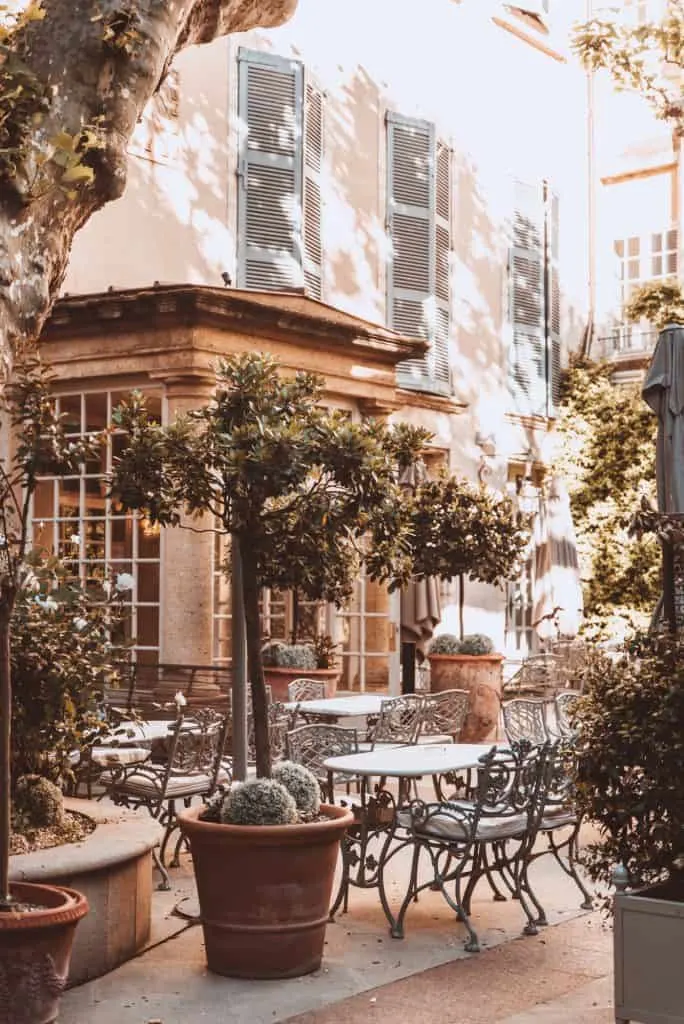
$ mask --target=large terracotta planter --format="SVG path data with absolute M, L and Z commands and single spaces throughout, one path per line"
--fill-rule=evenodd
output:
M 477 743 L 496 741 L 501 701 L 503 656 L 499 654 L 477 655 L 439 655 L 433 654 L 429 656 L 431 693 L 453 689 L 467 690 L 470 695 L 470 709 L 459 737 L 459 742 Z
M 208 969 L 220 975 L 249 978 L 284 978 L 300 976 L 316 970 L 321 964 L 335 868 L 341 839 L 354 818 L 349 809 L 322 804 L 321 810 L 329 820 L 287 826 L 239 826 L 199 821 L 200 807 L 179 812 L 180 827 L 190 844 L 197 884 Z
M 265 683 L 271 687 L 272 696 L 274 700 L 288 702 L 288 685 L 296 679 L 301 678 L 319 680 L 325 683 L 326 691 L 326 697 L 334 697 L 341 671 L 337 668 L 312 670 L 304 669 L 273 667 L 264 667 Z
M 0 1024 L 50 1024 L 57 1020 L 59 997 L 67 983 L 71 951 L 76 924 L 88 912 L 88 903 L 83 895 L 71 889 L 30 883 L 10 883 L 11 894 L 22 903 L 37 905 L 42 909 L 23 912 L 0 913 Z

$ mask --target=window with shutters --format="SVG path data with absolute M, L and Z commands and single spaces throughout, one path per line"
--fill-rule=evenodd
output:
M 434 124 L 389 112 L 387 116 L 388 181 L 387 229 L 391 247 L 387 279 L 388 322 L 391 328 L 406 336 L 425 338 L 430 344 L 429 351 L 422 357 L 405 361 L 397 367 L 398 382 L 401 386 L 436 393 L 450 393 L 448 345 L 450 325 L 451 178 L 451 150 L 436 138 Z
M 560 322 L 559 239 L 559 201 L 546 182 L 538 186 L 516 181 L 511 253 L 509 260 L 509 289 L 511 336 L 509 359 L 509 384 L 514 411 L 525 415 L 554 416 L 559 396 L 561 357 Z
M 237 282 L 239 287 L 263 290 L 302 290 L 320 300 L 322 293 L 322 217 L 321 180 L 324 134 L 324 101 L 322 92 L 307 78 L 302 63 L 242 49 L 239 53 L 238 109 L 240 124 L 240 151 L 238 169 L 238 243 Z

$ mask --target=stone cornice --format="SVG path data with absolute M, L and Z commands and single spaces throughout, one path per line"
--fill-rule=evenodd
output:
M 392 331 L 298 294 L 252 292 L 192 285 L 164 285 L 155 287 L 64 297 L 56 303 L 40 339 L 46 342 L 92 332 L 94 328 L 104 334 L 179 326 L 194 327 L 211 326 L 257 336 L 291 339 L 300 346 L 349 351 L 350 346 L 377 364 L 394 367 L 398 362 L 421 355 L 427 348 L 427 343 L 420 339 L 406 338 Z

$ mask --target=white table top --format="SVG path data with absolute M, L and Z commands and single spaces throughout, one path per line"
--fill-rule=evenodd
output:
M 327 770 L 364 776 L 383 776 L 399 778 L 407 778 L 441 774 L 446 772 L 464 770 L 478 766 L 478 760 L 492 749 L 493 744 L 464 744 L 454 743 L 441 745 L 413 745 L 387 748 L 379 747 L 369 752 L 332 757 L 325 760 L 324 765 Z
M 299 702 L 290 702 L 285 705 L 289 710 L 299 709 L 303 714 L 331 717 L 363 717 L 380 714 L 382 701 L 390 699 L 387 694 L 359 694 L 346 697 L 338 697 L 310 700 Z
M 141 743 L 148 743 L 167 738 L 171 735 L 171 730 L 175 723 L 175 719 L 167 719 L 146 722 L 124 721 L 117 725 L 112 734 L 97 741 L 99 745 L 127 745 Z

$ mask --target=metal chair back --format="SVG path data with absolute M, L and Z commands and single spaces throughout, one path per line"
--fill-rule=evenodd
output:
M 161 799 L 163 801 L 169 781 L 175 777 L 191 778 L 196 775 L 200 779 L 211 778 L 211 793 L 216 788 L 224 754 L 228 727 L 228 716 L 217 711 L 213 708 L 194 708 L 191 712 L 182 712 L 178 715 L 171 737 Z
M 407 694 L 402 696 L 382 701 L 379 715 L 370 735 L 372 747 L 382 743 L 413 744 L 418 740 L 425 703 L 423 695 Z
M 509 743 L 525 740 L 535 744 L 545 744 L 549 739 L 546 717 L 546 703 L 543 699 L 533 698 L 515 698 L 502 703 L 502 709 L 503 727 Z
M 470 696 L 469 691 L 455 689 L 435 693 L 423 694 L 424 705 L 420 723 L 419 737 L 434 735 L 449 735 L 456 741 L 463 727 L 470 705 Z
M 288 702 L 295 702 L 322 699 L 326 698 L 326 690 L 325 683 L 321 681 L 302 677 L 294 680 L 288 684 Z
M 305 766 L 313 773 L 319 782 L 324 797 L 332 803 L 334 794 L 330 791 L 328 771 L 324 766 L 324 761 L 329 757 L 353 754 L 358 752 L 358 738 L 356 729 L 327 724 L 310 724 L 296 728 L 288 733 L 286 750 L 288 759 Z
M 574 727 L 572 721 L 572 711 L 580 695 L 577 691 L 569 690 L 557 694 L 555 698 L 555 709 L 557 726 L 561 736 L 568 737 L 572 735 L 574 731 Z

